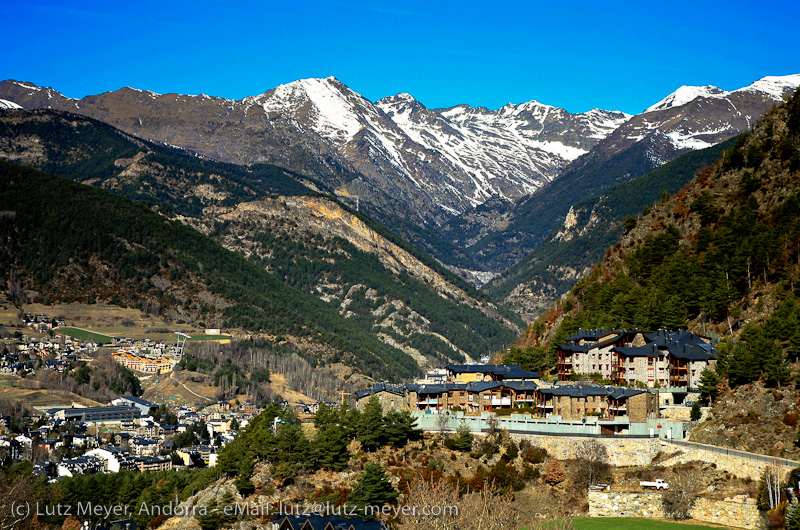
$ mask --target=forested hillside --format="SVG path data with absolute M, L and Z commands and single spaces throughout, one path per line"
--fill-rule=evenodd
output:
M 348 327 L 367 333 L 415 358 L 418 364 L 447 362 L 488 353 L 514 340 L 522 324 L 512 313 L 491 303 L 485 296 L 423 252 L 366 216 L 327 194 L 325 187 L 293 172 L 269 165 L 240 166 L 208 160 L 181 150 L 137 139 L 95 120 L 63 111 L 0 111 L 0 158 L 35 167 L 134 199 L 167 216 L 190 225 L 272 273 L 282 283 L 315 296 L 346 319 Z M 207 310 L 198 313 L 181 301 L 177 310 L 184 318 L 196 321 L 225 323 Z M 263 324 L 249 320 L 234 323 L 243 330 L 260 329 Z M 108 284 L 99 299 L 117 301 Z M 374 367 L 355 365 L 373 374 Z M 191 275 L 183 280 L 189 285 L 195 278 Z M 88 279 L 77 285 L 86 289 Z M 335 343 L 334 348 L 341 351 L 344 345 Z
M 602 195 L 578 202 L 572 206 L 564 224 L 522 260 L 485 287 L 488 292 L 495 300 L 502 300 L 519 312 L 534 318 L 569 290 L 579 278 L 590 272 L 592 265 L 601 259 L 606 249 L 617 242 L 624 233 L 636 223 L 636 216 L 642 211 L 647 212 L 652 204 L 660 200 L 663 192 L 676 193 L 694 177 L 696 171 L 715 162 L 724 150 L 729 149 L 735 144 L 734 138 L 706 149 L 690 152 L 642 176 L 617 185 Z
M 583 278 L 563 301 L 531 326 L 524 342 L 532 351 L 549 343 L 551 348 L 579 328 L 689 328 L 722 341 L 716 376 L 734 386 L 761 379 L 774 386 L 791 380 L 792 364 L 800 353 L 800 307 L 794 291 L 800 272 L 800 95 L 795 94 L 788 103 L 771 111 L 750 132 L 738 137 L 735 146 L 673 196 L 667 196 L 632 224 L 620 243 L 608 249 L 602 262 L 595 266 L 590 276 Z
M 282 283 L 262 268 L 229 251 L 193 229 L 155 213 L 144 206 L 108 192 L 5 163 L 0 163 L 0 194 L 6 207 L 1 220 L 2 248 L 0 255 L 0 274 L 6 278 L 14 277 L 41 294 L 44 300 L 91 302 L 100 299 L 136 307 L 146 300 L 158 305 L 174 319 L 193 318 L 204 324 L 258 331 L 276 336 L 289 335 L 311 341 L 326 359 L 357 365 L 368 374 L 407 377 L 417 370 L 415 363 L 408 355 L 378 340 L 317 299 Z

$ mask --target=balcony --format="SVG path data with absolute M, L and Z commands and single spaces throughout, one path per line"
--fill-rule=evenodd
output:
M 509 397 L 506 397 L 502 398 L 492 398 L 491 401 L 491 405 L 494 406 L 511 406 L 511 398 Z

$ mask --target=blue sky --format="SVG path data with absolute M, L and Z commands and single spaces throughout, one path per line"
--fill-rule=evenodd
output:
M 403 2 L 272 0 L 231 2 L 151 0 L 129 1 L 4 1 L 2 23 L 4 51 L 0 66 L 0 79 L 12 78 L 52 87 L 73 98 L 129 86 L 161 92 L 200 93 L 237 99 L 301 78 L 334 76 L 371 100 L 406 91 L 430 108 L 467 104 L 492 108 L 533 99 L 579 113 L 595 107 L 638 113 L 682 85 L 715 85 L 727 90 L 740 88 L 764 76 L 800 73 L 800 4 L 797 0 L 632 2 L 407 1 Z

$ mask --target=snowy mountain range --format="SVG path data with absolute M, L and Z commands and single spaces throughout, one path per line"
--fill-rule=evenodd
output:
M 51 108 L 87 115 L 143 138 L 185 148 L 214 159 L 241 164 L 268 162 L 307 174 L 337 193 L 346 201 L 357 197 L 361 208 L 451 265 L 454 247 L 477 257 L 477 267 L 496 274 L 521 258 L 545 236 L 537 230 L 550 231 L 562 222 L 571 203 L 602 192 L 608 185 L 640 175 L 688 151 L 715 144 L 748 129 L 767 109 L 800 85 L 800 74 L 781 77 L 766 77 L 742 89 L 728 92 L 716 87 L 682 87 L 636 116 L 597 109 L 579 115 L 534 101 L 507 105 L 497 110 L 463 105 L 442 109 L 429 109 L 407 93 L 371 102 L 335 78 L 299 80 L 241 100 L 198 95 L 161 94 L 129 88 L 78 99 L 67 98 L 55 90 L 12 80 L 0 82 L 0 107 Z M 535 204 L 548 204 L 548 214 L 542 213 Z M 511 231 L 498 239 L 495 234 Z
M 238 101 L 206 96 L 165 95 L 127 88 L 78 100 L 65 97 L 54 90 L 16 81 L 0 82 L 0 95 L 27 108 L 51 108 L 85 114 L 145 138 L 187 148 L 207 156 L 236 163 L 272 162 L 306 170 L 346 195 L 358 195 L 370 202 L 385 202 L 391 197 L 412 205 L 418 221 L 439 223 L 494 198 L 510 201 L 532 193 L 631 117 L 625 113 L 596 110 L 579 115 L 533 101 L 517 105 L 508 105 L 496 111 L 462 105 L 448 109 L 429 110 L 407 93 L 372 103 L 334 78 L 299 80 Z
M 499 274 L 524 258 L 566 222 L 571 205 L 582 200 L 598 196 L 613 185 L 643 175 L 685 153 L 714 145 L 750 129 L 756 120 L 800 85 L 800 75 L 779 77 L 766 77 L 744 88 L 729 92 L 713 87 L 682 87 L 651 107 L 644 113 L 633 116 L 595 144 L 589 152 L 573 161 L 552 181 L 540 190 L 511 204 L 491 201 L 469 213 L 449 220 L 439 230 L 447 240 L 462 248 L 488 271 Z

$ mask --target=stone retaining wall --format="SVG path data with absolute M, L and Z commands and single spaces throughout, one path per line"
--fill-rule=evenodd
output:
M 588 495 L 589 511 L 589 517 L 624 517 L 647 518 L 661 518 L 665 517 L 662 506 L 662 495 L 658 493 L 639 493 L 604 491 L 600 492 L 590 491 Z M 755 505 L 727 501 L 713 500 L 698 497 L 691 512 L 692 518 L 698 521 L 753 530 L 759 527 L 762 516 Z
M 512 434 L 516 440 L 526 439 L 535 445 L 545 448 L 549 454 L 558 459 L 570 459 L 575 457 L 575 450 L 580 444 L 590 440 L 595 440 L 605 446 L 609 457 L 608 463 L 614 466 L 645 466 L 650 464 L 655 456 L 661 453 L 675 456 L 659 464 L 668 467 L 692 461 L 701 461 L 715 464 L 720 469 L 740 478 L 751 478 L 758 481 L 769 462 L 749 459 L 744 457 L 675 445 L 656 438 L 592 438 Z M 790 468 L 782 468 L 782 472 L 787 472 Z
M 588 495 L 589 517 L 625 517 L 648 518 L 663 518 L 662 497 L 659 493 L 644 493 L 610 492 L 606 491 L 600 492 L 590 491 Z
M 656 438 L 632 438 L 628 439 L 622 438 L 592 438 L 527 435 L 516 435 L 512 435 L 516 440 L 527 439 L 534 445 L 545 448 L 549 454 L 558 459 L 568 459 L 575 458 L 575 449 L 583 442 L 594 440 L 605 446 L 609 457 L 608 463 L 615 466 L 644 466 L 650 464 L 655 456 L 660 452 L 673 453 L 680 450 L 671 445 L 663 444 Z
M 692 511 L 692 518 L 699 521 L 750 529 L 755 529 L 759 527 L 762 518 L 761 514 L 755 504 L 746 504 L 727 501 L 711 500 L 698 497 Z
M 771 462 L 765 461 L 753 460 L 739 456 L 720 453 L 705 450 L 672 445 L 672 447 L 683 452 L 678 455 L 663 462 L 661 465 L 668 467 L 683 463 L 694 461 L 701 461 L 715 464 L 719 470 L 727 471 L 736 477 L 745 478 L 749 477 L 757 481 L 762 475 L 764 470 Z M 787 467 L 781 467 L 781 473 L 786 473 L 791 469 Z

